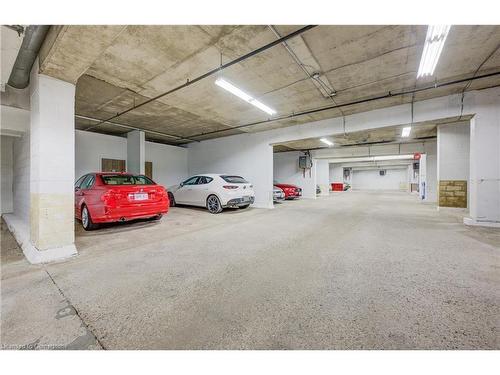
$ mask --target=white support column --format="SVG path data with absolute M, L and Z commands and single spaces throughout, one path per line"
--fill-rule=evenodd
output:
M 407 168 L 407 184 L 406 188 L 407 192 L 411 192 L 411 185 L 413 181 L 413 164 L 409 164 Z
M 323 196 L 328 196 L 329 194 L 329 165 L 328 160 L 317 159 L 316 164 L 316 173 L 317 185 L 319 185 L 321 191 L 320 195 Z
M 437 134 L 437 173 L 438 195 L 438 207 L 445 207 L 468 208 L 468 203 L 467 194 L 468 190 L 469 168 L 469 154 L 470 132 L 468 123 L 462 123 L 438 125 Z
M 487 96 L 482 92 L 477 94 L 482 104 L 476 107 L 476 115 L 471 119 L 470 126 L 470 206 L 470 217 L 464 219 L 464 224 L 494 227 L 500 227 L 500 94 Z
M 127 133 L 127 171 L 131 173 L 140 174 L 145 174 L 145 133 L 142 131 L 135 130 Z
M 317 177 L 317 165 L 318 160 L 312 158 L 312 166 L 310 169 L 306 169 L 305 172 L 301 170 L 302 175 L 303 173 L 302 182 L 303 180 L 302 189 L 302 197 L 309 199 L 317 199 L 316 193 Z
M 30 142 L 30 244 L 24 244 L 23 251 L 30 262 L 39 263 L 59 260 L 77 254 L 74 242 L 74 198 L 75 130 L 74 117 L 75 95 L 75 85 L 63 81 L 38 74 L 37 63 L 31 75 L 30 89 L 31 99 Z
M 420 159 L 419 174 L 419 196 L 421 200 L 425 200 L 427 195 L 427 182 L 426 184 L 427 161 L 426 163 L 427 156 L 426 154 L 422 154 Z

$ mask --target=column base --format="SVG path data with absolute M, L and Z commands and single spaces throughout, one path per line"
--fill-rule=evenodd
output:
M 30 263 L 35 264 L 46 263 L 63 260 L 69 258 L 78 254 L 77 250 L 74 244 L 55 248 L 48 249 L 43 251 L 38 250 L 30 241 L 30 234 L 29 227 L 19 218 L 12 214 L 4 214 L 3 217 L 9 229 L 21 248 L 26 258 Z
M 438 210 L 436 211 L 440 211 L 447 212 L 445 211 L 452 212 L 457 212 L 468 213 L 468 208 L 457 207 L 453 207 L 441 206 L 438 205 L 436 209 Z
M 500 222 L 486 221 L 482 221 L 469 217 L 464 217 L 463 222 L 465 225 L 474 226 L 490 227 L 495 228 L 500 228 Z

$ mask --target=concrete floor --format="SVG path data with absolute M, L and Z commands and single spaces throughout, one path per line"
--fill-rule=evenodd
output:
M 402 193 L 349 192 L 315 200 L 284 202 L 273 210 L 235 210 L 212 216 L 203 209 L 176 207 L 160 222 L 143 222 L 107 227 L 98 231 L 84 233 L 78 225 L 76 244 L 81 255 L 66 262 L 44 266 L 28 265 L 6 234 L 2 239 L 2 295 L 1 338 L 4 349 L 27 344 L 38 348 L 51 347 L 125 349 L 430 349 L 499 349 L 500 283 L 500 230 L 464 227 L 460 215 L 417 202 L 417 197 Z

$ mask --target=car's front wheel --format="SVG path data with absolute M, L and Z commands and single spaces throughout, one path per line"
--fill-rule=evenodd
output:
M 207 199 L 207 208 L 209 212 L 213 214 L 217 214 L 221 212 L 222 210 L 222 206 L 219 199 L 216 195 L 210 195 Z
M 89 212 L 86 206 L 83 206 L 82 209 L 81 219 L 83 228 L 87 231 L 89 231 L 94 229 L 98 226 L 97 225 L 93 223 Z

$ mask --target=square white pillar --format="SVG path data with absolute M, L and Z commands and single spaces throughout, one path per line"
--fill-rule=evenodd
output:
M 437 182 L 439 193 L 438 205 L 442 207 L 456 207 L 467 208 L 469 203 L 468 194 L 470 189 L 468 185 L 469 175 L 469 158 L 470 131 L 468 122 L 438 125 L 437 132 Z M 447 194 L 447 196 L 440 196 L 443 194 Z M 450 203 L 449 199 L 453 200 Z
M 127 171 L 131 173 L 138 174 L 145 174 L 145 133 L 142 131 L 135 130 L 127 133 Z
M 38 64 L 32 71 L 30 84 L 31 106 L 30 133 L 30 241 L 31 245 L 23 249 L 29 261 L 36 263 L 47 262 L 68 257 L 77 254 L 74 244 L 74 196 L 75 140 L 74 108 L 75 104 L 75 85 L 37 73 Z
M 470 217 L 464 218 L 464 223 L 470 225 L 474 225 L 494 227 L 500 228 L 500 97 L 498 96 L 484 97 L 487 102 L 477 108 L 477 112 L 470 122 L 470 202 L 469 211 Z
M 316 161 L 316 182 L 319 187 L 321 191 L 320 196 L 329 196 L 329 165 L 328 160 L 318 159 Z

